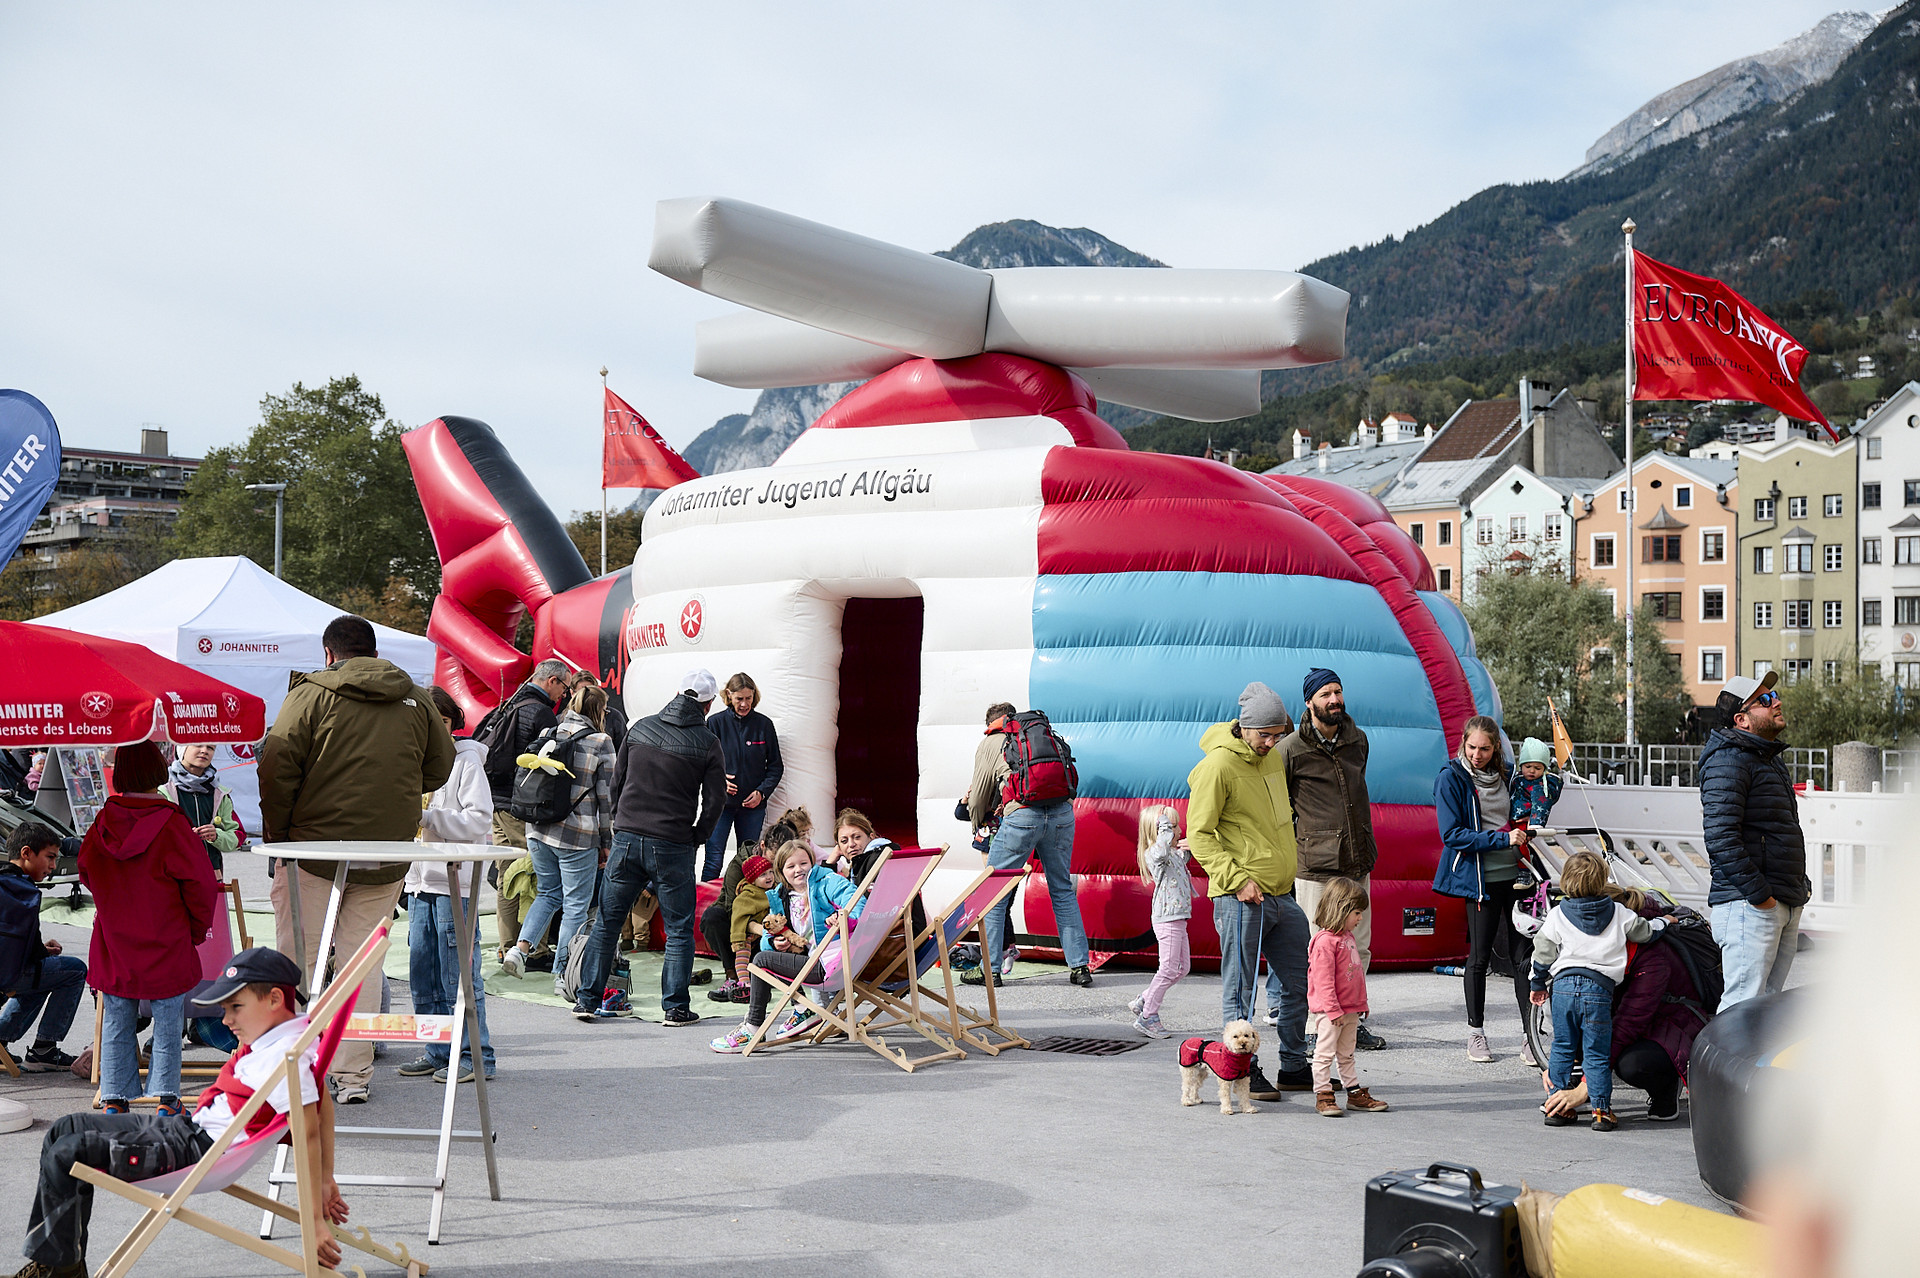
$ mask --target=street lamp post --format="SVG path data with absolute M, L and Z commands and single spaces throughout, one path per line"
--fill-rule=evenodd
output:
M 272 492 L 275 496 L 275 526 L 273 571 L 276 578 L 282 578 L 282 559 L 284 508 L 284 498 L 288 484 L 282 483 L 249 484 L 245 486 L 248 491 Z

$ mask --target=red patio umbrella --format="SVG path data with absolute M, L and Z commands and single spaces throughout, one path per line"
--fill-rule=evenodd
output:
M 263 699 L 134 644 L 51 627 L 0 620 L 0 746 L 119 745 L 161 737 L 178 744 L 255 742 L 265 735 L 265 708 Z

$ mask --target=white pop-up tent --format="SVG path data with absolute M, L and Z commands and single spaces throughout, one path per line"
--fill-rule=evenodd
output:
M 243 556 L 178 559 L 137 581 L 72 608 L 36 619 L 37 623 L 134 643 L 264 698 L 270 725 L 287 691 L 289 674 L 323 669 L 322 631 L 342 610 L 285 583 Z M 249 833 L 257 838 L 261 829 L 255 754 L 252 746 L 218 746 L 214 762 Z M 376 624 L 378 651 L 425 687 L 433 680 L 436 647 L 426 638 Z

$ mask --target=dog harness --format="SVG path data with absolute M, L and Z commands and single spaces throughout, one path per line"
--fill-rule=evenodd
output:
M 1192 1067 L 1203 1064 L 1222 1080 L 1235 1082 L 1249 1076 L 1254 1054 L 1233 1052 L 1222 1042 L 1195 1037 L 1182 1041 L 1179 1052 L 1179 1060 L 1182 1067 Z

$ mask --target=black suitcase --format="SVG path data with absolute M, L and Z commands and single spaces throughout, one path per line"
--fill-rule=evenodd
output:
M 1366 1189 L 1362 1274 L 1374 1278 L 1526 1278 L 1516 1204 L 1519 1187 L 1483 1183 L 1479 1170 L 1457 1163 L 1434 1162 L 1424 1170 L 1391 1171 L 1369 1180 Z

